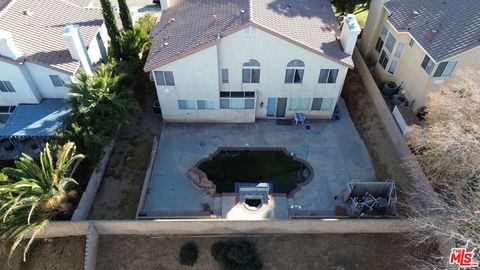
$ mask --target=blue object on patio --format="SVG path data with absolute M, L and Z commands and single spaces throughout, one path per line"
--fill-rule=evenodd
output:
M 302 123 L 303 126 L 305 122 L 305 117 L 304 113 L 295 113 L 295 125 L 299 124 L 297 123 L 300 122 Z
M 16 107 L 15 111 L 11 114 L 4 127 L 0 131 L 0 138 L 8 137 L 9 138 L 36 137 L 51 137 L 64 128 L 63 120 L 68 116 L 71 110 L 64 99 L 44 99 L 38 104 L 21 104 Z
M 332 121 L 339 120 L 341 119 L 342 114 L 339 107 L 337 106 L 339 105 L 335 105 L 334 112 L 332 116 Z

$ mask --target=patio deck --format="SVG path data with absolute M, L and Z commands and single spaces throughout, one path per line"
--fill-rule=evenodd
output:
M 340 100 L 338 104 L 342 112 L 342 119 L 338 121 L 313 121 L 309 122 L 310 130 L 301 125 L 295 126 L 277 125 L 275 120 L 259 120 L 254 124 L 166 124 L 163 129 L 157 150 L 157 154 L 142 213 L 147 217 L 209 215 L 205 208 L 205 204 L 209 204 L 213 212 L 218 212 L 211 198 L 191 184 L 186 175 L 187 170 L 194 166 L 196 162 L 212 153 L 220 147 L 283 147 L 297 156 L 305 160 L 313 167 L 314 177 L 312 181 L 288 198 L 288 210 L 291 215 L 303 215 L 334 216 L 336 206 L 341 206 L 340 202 L 334 200 L 334 196 L 342 191 L 346 182 L 352 179 L 358 179 L 362 181 L 374 181 L 375 172 L 366 147 L 349 116 L 344 101 Z M 222 209 L 223 213 L 228 209 Z

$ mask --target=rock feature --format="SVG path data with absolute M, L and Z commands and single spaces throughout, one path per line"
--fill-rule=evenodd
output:
M 209 180 L 206 174 L 201 170 L 197 168 L 192 168 L 187 171 L 187 176 L 194 185 L 203 190 L 208 195 L 212 197 L 214 197 L 216 192 L 216 186 L 213 182 Z

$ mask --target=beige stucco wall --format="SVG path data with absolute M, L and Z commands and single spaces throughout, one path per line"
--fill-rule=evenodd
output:
M 246 28 L 222 38 L 218 44 L 158 68 L 157 71 L 173 71 L 176 85 L 172 87 L 157 86 L 157 92 L 165 121 L 196 122 L 254 122 L 256 118 L 266 118 L 268 98 L 333 98 L 335 104 L 340 94 L 348 68 L 345 66 L 302 48 L 264 31 L 258 29 Z M 256 91 L 256 109 L 252 110 L 224 109 L 219 109 L 219 91 Z M 284 84 L 285 74 L 288 62 L 295 59 L 302 60 L 305 64 L 305 70 L 302 84 Z M 260 84 L 242 84 L 242 64 L 253 58 L 261 63 Z M 177 99 L 210 99 L 215 101 L 215 110 L 178 110 Z M 339 69 L 336 84 L 317 84 L 320 69 Z M 329 118 L 333 111 L 334 105 L 330 111 L 302 111 L 310 118 Z M 229 83 L 225 84 L 221 83 L 221 68 L 227 68 L 229 72 Z M 287 118 L 293 118 L 295 111 L 288 111 L 289 105 L 287 101 Z
M 413 104 L 412 109 L 417 110 L 423 106 L 428 105 L 428 96 L 436 89 L 456 80 L 461 82 L 464 69 L 480 70 L 480 61 L 475 59 L 480 59 L 480 47 L 448 59 L 448 61 L 459 61 L 452 75 L 448 77 L 432 77 L 439 63 L 436 63 L 431 74 L 429 76 L 421 66 L 421 64 L 427 52 L 415 41 L 412 47 L 408 46 L 412 36 L 407 32 L 398 32 L 387 20 L 388 13 L 383 6 L 383 0 L 374 0 L 372 3 L 374 7 L 369 14 L 368 23 L 361 41 L 360 46 L 362 53 L 375 63 L 375 74 L 380 81 L 394 81 L 399 85 L 403 83 L 406 97 Z M 375 45 L 379 36 L 382 24 L 396 38 L 396 44 L 391 54 L 385 50 L 389 56 L 389 62 L 384 70 L 378 62 L 380 54 L 375 49 Z M 393 56 L 398 46 L 399 42 L 405 43 L 405 48 L 403 53 L 399 59 Z M 397 68 L 394 74 L 387 73 L 392 60 L 398 60 Z M 378 9 L 381 5 L 382 9 Z

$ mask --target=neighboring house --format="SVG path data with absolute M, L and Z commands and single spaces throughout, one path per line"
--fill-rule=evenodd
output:
M 77 72 L 83 70 L 88 73 L 92 73 L 94 64 L 107 56 L 108 37 L 100 9 L 88 9 L 77 5 L 89 1 L 71 0 L 44 0 L 40 1 L 28 0 L 0 0 L 0 112 L 10 112 L 14 111 L 9 107 L 21 104 L 38 104 L 44 99 L 63 99 L 68 92 L 66 84 L 70 83 Z
M 164 120 L 174 122 L 253 122 L 259 118 L 293 118 L 295 113 L 304 113 L 307 118 L 330 118 L 340 95 L 348 69 L 353 67 L 352 54 L 360 29 L 354 16 L 346 18 L 347 24 L 341 33 L 330 3 L 326 0 L 280 1 L 276 0 L 231 0 L 227 1 L 173 0 L 162 2 L 163 15 L 152 33 L 153 44 L 145 66 L 145 71 L 150 72 L 155 84 Z
M 376 62 L 375 71 L 376 76 L 382 81 L 392 81 L 404 86 L 405 94 L 415 111 L 428 103 L 427 99 L 430 91 L 449 82 L 460 82 L 467 69 L 480 70 L 480 1 L 474 0 L 372 0 L 368 21 L 360 42 L 360 47 L 363 54 Z

